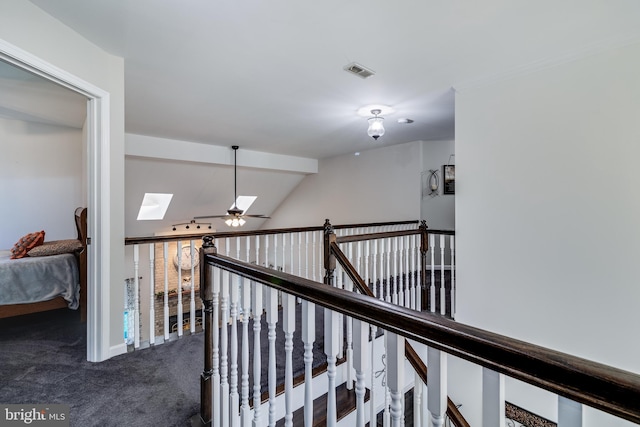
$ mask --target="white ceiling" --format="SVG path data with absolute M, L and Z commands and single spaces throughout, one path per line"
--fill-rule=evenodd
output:
M 106 51 L 125 58 L 126 133 L 225 146 L 240 145 L 240 159 L 252 151 L 320 159 L 393 144 L 454 138 L 454 91 L 517 72 L 575 58 L 603 48 L 640 41 L 640 0 L 570 0 L 558 1 L 488 0 L 395 0 L 326 0 L 322 2 L 232 0 L 29 0 Z M 224 214 L 232 203 L 233 173 L 229 162 L 185 162 L 128 156 L 126 160 L 125 228 L 128 236 L 149 235 L 199 215 Z M 86 99 L 76 94 L 0 63 L 0 114 L 19 119 L 81 127 L 86 113 Z M 241 167 L 238 172 L 238 194 L 259 196 L 249 213 L 270 215 L 303 178 L 305 173 Z M 144 192 L 167 192 L 175 194 L 164 221 L 135 221 Z M 385 117 L 386 135 L 375 141 L 366 135 L 367 121 L 355 112 L 366 104 L 387 104 L 396 110 Z M 343 66 L 355 61 L 377 72 L 366 80 L 345 72 Z M 413 118 L 414 124 L 397 124 L 397 118 Z M 263 221 L 253 219 L 245 228 L 258 228 Z M 213 220 L 215 228 L 226 228 L 220 220 Z M 45 93 L 50 102 L 37 97 L 36 92 Z
M 597 46 L 637 35 L 640 9 L 638 0 L 536 0 L 455 0 L 441 1 L 326 0 L 322 2 L 283 0 L 260 1 L 164 0 L 34 0 L 30 1 L 108 52 L 125 58 L 126 132 L 227 146 L 236 144 L 246 149 L 314 158 L 323 158 L 380 146 L 414 141 L 454 138 L 454 104 L 453 87 L 545 61 L 561 59 Z M 387 133 L 376 142 L 366 135 L 367 121 L 356 114 L 358 107 L 373 103 L 389 104 L 397 111 L 385 118 Z M 346 73 L 342 67 L 354 60 L 377 72 L 367 80 Z M 404 126 L 395 122 L 400 117 L 412 118 L 416 123 Z

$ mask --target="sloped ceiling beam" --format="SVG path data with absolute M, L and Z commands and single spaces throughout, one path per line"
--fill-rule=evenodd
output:
M 125 155 L 130 156 L 163 159 L 226 165 L 233 165 L 233 152 L 230 147 L 154 137 L 134 134 L 125 134 Z M 238 166 L 311 174 L 318 173 L 318 163 L 317 159 L 276 154 L 247 150 L 240 147 L 242 153 L 238 157 Z

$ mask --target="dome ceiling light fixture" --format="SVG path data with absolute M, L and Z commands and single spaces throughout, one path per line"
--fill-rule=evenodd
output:
M 369 126 L 367 132 L 367 134 L 375 140 L 384 135 L 385 131 L 383 124 L 384 118 L 378 115 L 382 113 L 380 109 L 372 109 L 370 113 L 375 116 L 368 118 Z

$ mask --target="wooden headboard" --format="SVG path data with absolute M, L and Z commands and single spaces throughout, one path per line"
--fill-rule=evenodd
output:
M 81 317 L 82 321 L 86 321 L 87 315 L 87 208 L 78 207 L 75 211 L 75 222 L 78 236 L 78 240 L 82 243 L 82 250 L 77 254 L 80 279 L 80 303 Z

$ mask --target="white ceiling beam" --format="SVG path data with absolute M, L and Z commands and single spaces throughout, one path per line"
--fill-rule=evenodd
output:
M 233 151 L 230 147 L 163 138 L 134 134 L 125 134 L 125 155 L 130 156 L 152 158 L 227 165 L 234 165 Z M 312 174 L 318 172 L 318 159 L 268 153 L 243 149 L 240 147 L 238 155 L 238 166 Z

